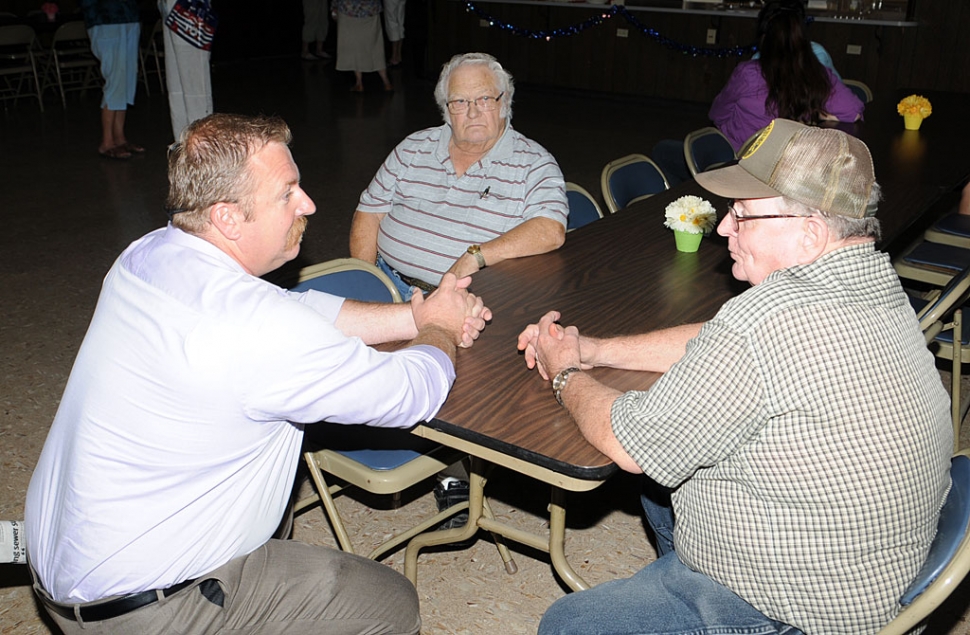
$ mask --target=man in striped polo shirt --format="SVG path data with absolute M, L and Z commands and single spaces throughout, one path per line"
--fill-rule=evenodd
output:
M 447 271 L 462 277 L 506 259 L 543 253 L 557 249 L 564 241 L 568 210 L 563 177 L 555 158 L 541 146 L 511 128 L 513 84 L 510 74 L 489 54 L 471 53 L 456 56 L 444 66 L 434 93 L 446 124 L 413 133 L 393 150 L 362 195 L 351 227 L 350 252 L 354 257 L 377 264 L 395 280 L 406 299 L 414 287 L 431 291 Z

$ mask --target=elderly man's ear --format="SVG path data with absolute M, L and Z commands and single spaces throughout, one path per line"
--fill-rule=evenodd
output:
M 814 261 L 826 252 L 831 236 L 829 228 L 822 218 L 815 216 L 809 216 L 804 219 L 798 247 L 800 252 L 798 260 L 803 265 Z
M 245 216 L 239 204 L 224 202 L 220 202 L 211 206 L 209 211 L 211 224 L 222 236 L 228 240 L 235 241 L 239 239 L 241 235 L 241 226 L 245 221 Z

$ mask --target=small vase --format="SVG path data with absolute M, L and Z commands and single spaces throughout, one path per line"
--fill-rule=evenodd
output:
M 674 230 L 676 247 L 678 251 L 690 253 L 697 252 L 703 237 L 703 233 L 692 233 Z
M 919 130 L 921 123 L 923 119 L 919 114 L 904 114 L 904 126 L 906 130 Z

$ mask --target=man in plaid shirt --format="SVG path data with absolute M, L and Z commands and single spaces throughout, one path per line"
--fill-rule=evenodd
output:
M 869 151 L 862 142 L 835 129 L 818 129 L 779 118 L 766 127 L 737 165 L 697 175 L 697 182 L 718 195 L 735 199 L 717 231 L 727 238 L 735 277 L 754 286 L 726 303 L 712 320 L 640 335 L 606 339 L 582 337 L 576 327 L 561 327 L 555 310 L 525 329 L 518 340 L 529 367 L 537 367 L 590 442 L 624 469 L 649 476 L 644 508 L 658 544 L 658 559 L 631 578 L 612 581 L 558 600 L 542 619 L 539 634 L 875 633 L 898 613 L 898 599 L 925 560 L 950 483 L 949 458 L 953 443 L 948 398 L 913 312 L 887 255 L 874 250 L 880 231 L 875 211 L 879 195 Z M 597 365 L 665 373 L 650 390 L 619 393 L 582 372 Z

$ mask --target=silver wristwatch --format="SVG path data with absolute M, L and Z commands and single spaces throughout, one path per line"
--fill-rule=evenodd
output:
M 552 380 L 552 388 L 555 397 L 560 406 L 564 406 L 561 394 L 566 385 L 570 375 L 575 372 L 581 372 L 581 369 L 577 367 L 569 367 L 559 372 Z

